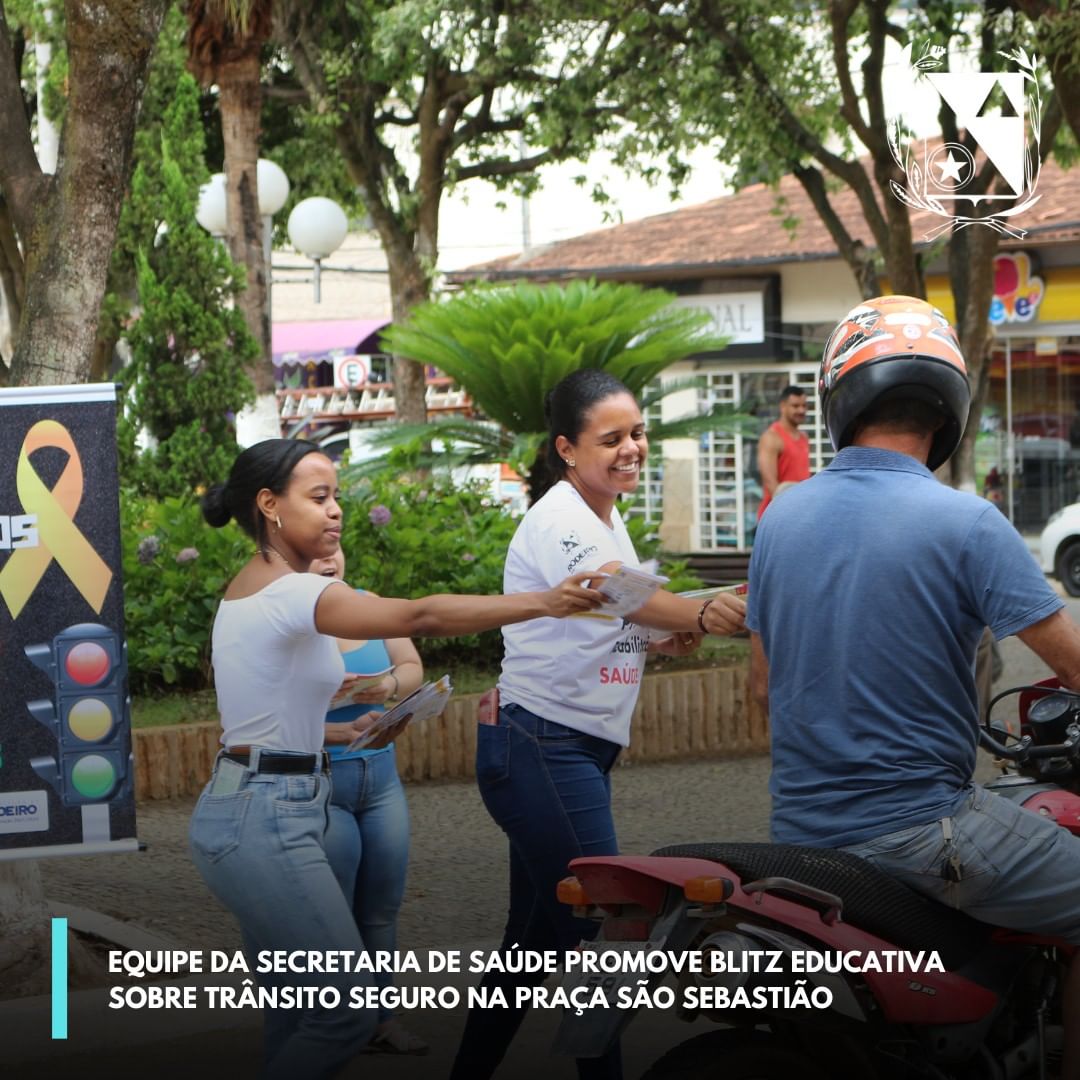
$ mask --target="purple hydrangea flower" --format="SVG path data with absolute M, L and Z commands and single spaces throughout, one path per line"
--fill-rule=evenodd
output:
M 369 512 L 369 520 L 374 526 L 379 527 L 387 525 L 392 519 L 391 511 L 384 504 L 376 504 Z
M 176 563 L 181 565 L 192 562 L 199 557 L 199 552 L 197 548 L 193 547 L 188 547 L 179 551 L 175 557 Z

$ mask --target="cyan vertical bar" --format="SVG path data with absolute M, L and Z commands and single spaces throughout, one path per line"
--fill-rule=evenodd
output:
M 52 1039 L 67 1039 L 68 1035 L 68 920 L 64 918 L 52 918 L 52 1017 Z

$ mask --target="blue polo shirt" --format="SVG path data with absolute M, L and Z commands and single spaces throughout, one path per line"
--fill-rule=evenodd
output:
M 747 626 L 760 635 L 769 664 L 769 698 L 772 741 L 772 835 L 775 842 L 825 846 L 846 845 L 950 815 L 974 771 L 979 718 L 973 663 L 984 626 L 999 639 L 1034 625 L 1062 607 L 1018 533 L 992 503 L 941 484 L 928 469 L 908 455 L 873 448 L 849 447 L 841 451 L 827 470 L 790 490 L 770 506 L 759 525 L 750 566 Z

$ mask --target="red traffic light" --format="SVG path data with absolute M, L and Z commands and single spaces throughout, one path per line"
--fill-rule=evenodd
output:
M 92 641 L 83 641 L 72 648 L 64 658 L 64 664 L 67 675 L 75 682 L 83 686 L 93 686 L 99 683 L 108 675 L 111 668 L 111 661 L 108 652 L 100 645 Z

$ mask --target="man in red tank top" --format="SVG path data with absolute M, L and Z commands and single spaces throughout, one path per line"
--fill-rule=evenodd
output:
M 757 514 L 759 520 L 772 499 L 779 485 L 788 482 L 799 482 L 809 478 L 809 442 L 806 434 L 799 431 L 799 426 L 806 419 L 807 401 L 805 389 L 790 384 L 782 391 L 779 404 L 780 419 L 772 424 L 762 436 L 758 445 L 758 464 L 764 495 Z

